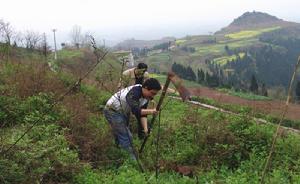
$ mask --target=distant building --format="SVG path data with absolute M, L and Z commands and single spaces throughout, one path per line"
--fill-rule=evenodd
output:
M 119 58 L 120 62 L 126 61 L 124 62 L 126 62 L 126 66 L 129 68 L 131 68 L 135 66 L 135 62 L 134 57 L 131 51 L 118 51 L 113 53 Z
M 127 68 L 128 66 L 130 68 L 135 66 L 135 63 L 134 58 L 132 52 L 130 52 L 128 56 Z

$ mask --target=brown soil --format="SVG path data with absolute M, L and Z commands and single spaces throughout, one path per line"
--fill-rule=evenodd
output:
M 283 101 L 279 101 L 275 100 L 269 101 L 249 100 L 234 96 L 231 96 L 227 94 L 208 88 L 204 87 L 200 88 L 193 88 L 189 89 L 192 95 L 194 96 L 198 96 L 210 98 L 215 100 L 218 102 L 228 104 L 235 104 L 249 106 L 253 108 L 255 112 L 261 112 L 274 115 L 274 116 L 281 117 L 284 111 L 285 106 L 285 102 Z M 287 119 L 296 120 L 300 120 L 300 105 L 293 104 L 289 104 L 287 113 L 285 114 L 285 118 Z

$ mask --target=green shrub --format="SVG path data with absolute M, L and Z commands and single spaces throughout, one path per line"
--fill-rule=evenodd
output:
M 112 94 L 110 92 L 97 90 L 95 87 L 87 85 L 81 85 L 81 89 L 80 87 L 81 92 L 89 97 L 89 102 L 91 105 L 93 109 L 97 110 L 101 110 L 104 106 L 109 98 L 110 98 Z
M 53 100 L 50 94 L 41 93 L 38 95 L 29 97 L 24 100 L 22 100 L 16 97 L 0 96 L 0 118 L 1 126 L 3 127 L 7 126 L 11 126 L 22 123 L 32 123 L 36 122 L 43 123 L 56 122 L 60 117 L 59 112 L 53 109 Z
M 75 83 L 77 79 L 73 76 L 67 73 L 60 72 L 58 75 L 59 79 L 64 83 L 64 85 L 68 87 L 74 84 L 75 84 Z
M 190 184 L 195 183 L 195 179 L 178 175 L 178 174 L 171 172 L 161 173 L 158 175 L 158 179 L 156 179 L 155 174 L 146 172 L 147 173 L 141 173 L 137 168 L 136 164 L 132 161 L 126 162 L 120 167 L 116 170 L 93 170 L 90 168 L 86 168 L 79 174 L 75 178 L 75 182 L 73 183 L 80 184 L 121 184 L 119 183 L 126 184 L 135 184 L 158 183 L 175 184 L 179 183 L 186 184 Z
M 4 183 L 12 179 L 21 180 L 20 183 L 34 183 L 48 180 L 49 181 L 69 181 L 80 167 L 77 153 L 69 149 L 66 141 L 64 135 L 65 130 L 54 124 L 48 125 L 36 125 L 32 130 L 5 155 L 1 155 L 0 160 L 1 163 L 6 163 L 5 168 L 0 170 L 0 176 L 4 176 Z M 5 138 L 3 141 L 3 145 L 9 145 L 13 143 L 24 133 L 28 126 L 21 126 L 19 127 L 15 126 L 14 130 L 10 130 L 5 133 Z M 7 172 L 9 171 L 15 171 L 13 172 Z M 3 147 L 7 148 L 8 146 Z
M 20 167 L 19 166 L 15 161 L 7 159 L 0 158 L 0 183 L 22 183 L 22 182 L 26 176 L 24 170 Z
M 79 174 L 74 177 L 74 183 L 79 184 L 97 184 L 104 183 L 104 179 L 102 175 L 98 173 L 96 173 L 89 167 L 85 167 Z
M 20 99 L 15 98 L 17 97 L 0 96 L 0 125 L 1 127 L 5 127 L 14 125 L 19 122 L 20 122 L 23 116 L 23 111 L 20 107 L 21 103 Z

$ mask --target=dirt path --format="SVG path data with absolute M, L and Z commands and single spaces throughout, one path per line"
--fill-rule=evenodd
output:
M 201 87 L 203 88 L 190 88 L 191 94 L 194 96 L 200 96 L 210 98 L 222 103 L 243 105 L 252 107 L 256 112 L 262 112 L 274 115 L 278 117 L 280 117 L 285 107 L 285 102 L 283 101 L 265 101 L 251 100 L 243 99 L 239 97 L 233 96 L 205 87 Z M 300 120 L 300 105 L 290 104 L 286 116 L 287 119 L 296 120 Z

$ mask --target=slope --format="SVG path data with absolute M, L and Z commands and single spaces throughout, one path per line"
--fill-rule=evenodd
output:
M 29 61 L 19 60 L 12 60 L 0 63 L 1 88 L 0 107 L 0 139 L 0 183 L 75 183 L 79 184 L 106 183 L 171 183 L 259 183 L 264 161 L 267 156 L 275 128 L 273 125 L 259 125 L 245 116 L 237 116 L 225 114 L 217 111 L 199 108 L 176 100 L 169 99 L 164 102 L 159 121 L 161 125 L 159 129 L 155 124 L 149 143 L 141 159 L 146 169 L 146 173 L 141 173 L 135 163 L 126 157 L 128 155 L 114 145 L 109 127 L 103 116 L 101 110 L 106 101 L 111 96 L 109 88 L 103 88 L 111 85 L 112 81 L 105 79 L 102 85 L 97 86 L 97 72 L 93 73 L 76 89 L 66 96 L 64 100 L 53 106 L 59 95 L 72 86 L 78 77 L 75 75 L 79 66 L 83 71 L 91 66 L 83 63 L 93 63 L 93 60 L 87 60 L 81 56 L 90 51 L 84 51 L 80 54 L 76 51 L 68 51 L 68 55 L 72 55 L 72 60 L 60 60 L 62 69 L 57 72 L 51 71 L 46 62 L 37 57 Z M 273 183 L 279 181 L 286 183 L 299 183 L 299 171 L 300 137 L 284 132 L 276 144 L 276 150 L 266 178 L 267 183 Z M 135 146 L 141 146 L 136 133 L 136 123 L 132 121 L 131 126 L 133 133 Z M 20 140 L 10 151 L 6 152 L 20 136 Z M 160 171 L 155 178 L 155 167 Z M 190 172 L 181 173 L 183 167 Z M 111 69 L 110 72 L 119 73 L 120 71 Z M 104 70 L 102 65 L 95 70 Z M 161 135 L 158 140 L 158 129 Z M 108 61 L 115 57 L 109 56 Z M 26 132 L 25 136 L 21 137 Z

